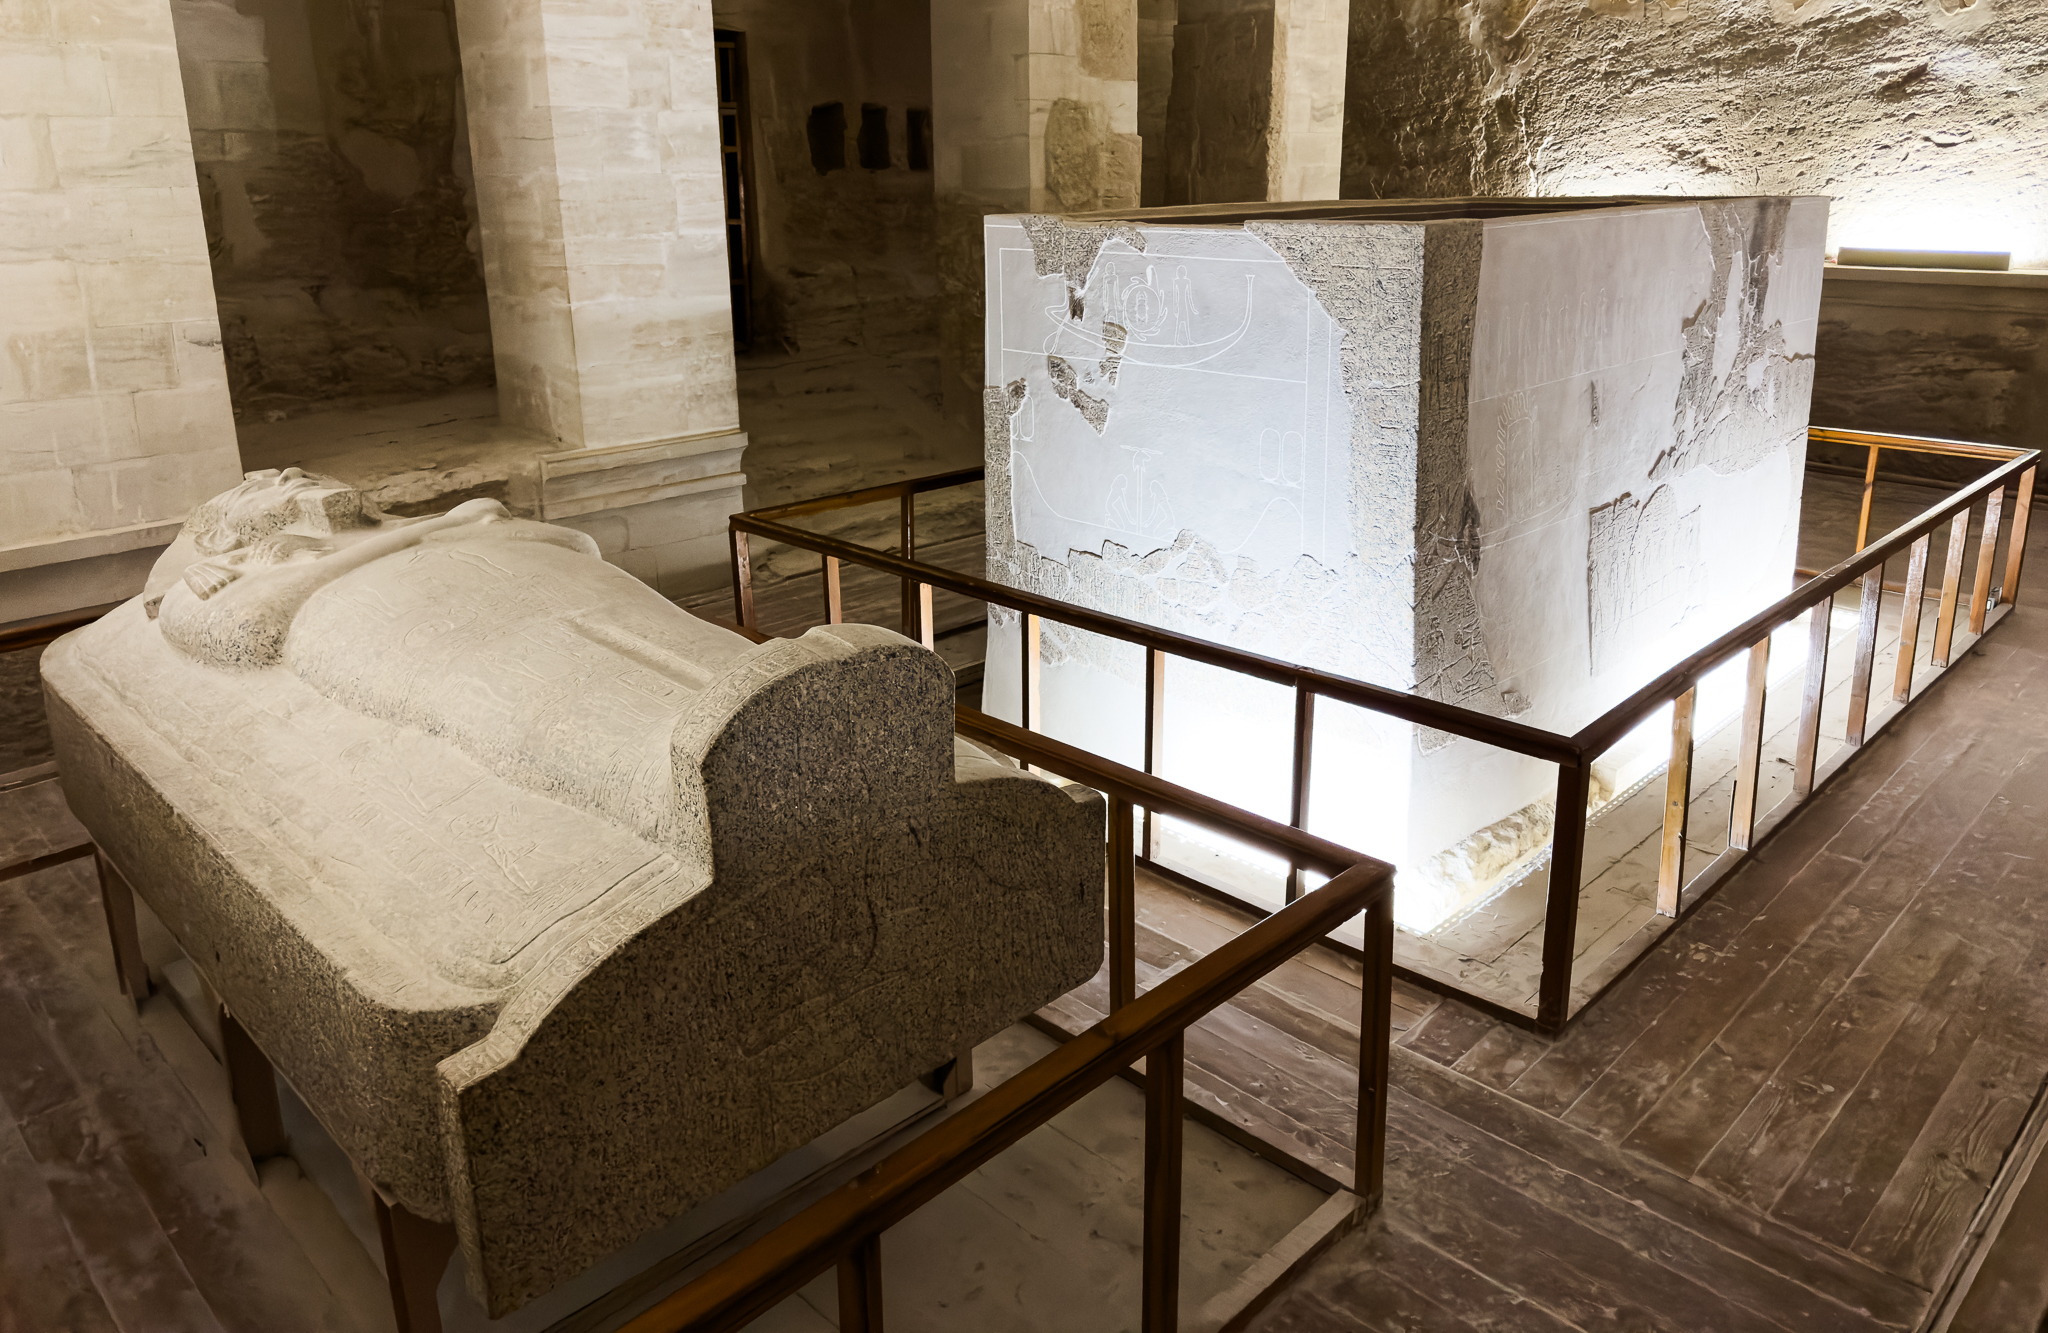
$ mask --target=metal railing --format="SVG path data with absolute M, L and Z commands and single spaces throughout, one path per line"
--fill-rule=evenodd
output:
M 717 1333 L 742 1327 L 820 1275 L 837 1267 L 841 1333 L 881 1333 L 882 1234 L 1095 1088 L 1145 1059 L 1142 1327 L 1147 1333 L 1171 1333 L 1178 1325 L 1185 1030 L 1356 914 L 1365 913 L 1369 946 L 1361 999 L 1359 1081 L 1353 1191 L 1363 1209 L 1375 1206 L 1383 1191 L 1392 975 L 1391 867 L 1342 847 L 963 707 L 956 718 L 960 734 L 1035 767 L 1102 791 L 1109 798 L 1110 967 L 1113 997 L 1107 1017 L 651 1308 L 626 1326 L 627 1333 Z M 1135 990 L 1133 810 L 1152 807 L 1263 846 L 1334 877 L 1139 996 Z
M 2037 452 L 1952 441 L 1816 429 L 1811 439 L 1888 450 L 1974 457 L 2002 464 L 1872 544 L 1866 543 L 1875 467 L 1868 472 L 1857 552 L 1668 670 L 1576 734 L 1566 735 L 1211 642 L 920 562 L 914 558 L 914 497 L 983 479 L 982 469 L 969 469 L 730 517 L 735 614 L 743 628 L 756 628 L 748 542 L 756 536 L 821 556 L 827 621 L 838 623 L 840 569 L 850 563 L 902 580 L 905 634 L 931 643 L 931 596 L 936 588 L 1021 615 L 1021 719 L 1026 730 L 1041 726 L 1042 623 L 1049 621 L 1144 649 L 1144 769 L 1153 774 L 1162 766 L 1167 657 L 1181 657 L 1288 687 L 1294 694 L 1290 763 L 1290 824 L 1307 827 L 1317 699 L 1332 699 L 1557 765 L 1556 810 L 1535 1013 L 1503 1005 L 1432 974 L 1398 966 L 1398 974 L 1434 990 L 1450 990 L 1502 1020 L 1554 1035 L 1585 1005 L 1572 1005 L 1576 933 L 1594 763 L 1655 712 L 1671 705 L 1674 727 L 1655 904 L 1661 916 L 1692 909 L 1773 828 L 1891 720 L 1895 712 L 1870 711 L 1872 673 L 1885 559 L 1908 553 L 1907 606 L 1920 606 L 1930 534 L 1944 522 L 1952 525 L 1931 659 L 1936 672 L 1947 667 L 1964 598 L 1962 575 L 1971 511 L 1982 504 L 1986 522 L 1965 618 L 1970 633 L 1982 633 L 2003 618 L 2018 591 Z M 1746 652 L 1750 666 L 1728 850 L 1686 884 L 1685 855 L 1697 684 L 1707 673 Z M 1771 632 L 1810 616 L 1812 639 L 1802 697 L 1792 799 L 1766 817 L 1757 808 Z M 1866 594 L 1852 674 L 1847 745 L 1833 763 L 1816 766 L 1828 636 L 1835 594 L 1860 581 Z M 786 520 L 848 506 L 891 500 L 900 503 L 905 556 L 797 528 Z M 1901 706 L 1911 699 L 1920 618 L 1906 619 L 1892 701 Z M 2004 579 L 1993 580 L 2006 486 L 2017 487 Z M 1296 862 L 1288 876 L 1287 900 L 1300 896 L 1306 867 Z M 1145 810 L 1145 855 L 1157 849 L 1156 814 Z

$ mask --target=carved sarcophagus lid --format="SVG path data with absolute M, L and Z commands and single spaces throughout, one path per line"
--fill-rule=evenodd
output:
M 42 668 L 66 789 L 75 811 L 284 1076 L 379 1190 L 422 1216 L 455 1223 L 478 1299 L 499 1316 L 851 1116 L 1093 975 L 1101 950 L 1102 802 L 993 759 L 952 736 L 952 676 L 936 656 L 888 630 L 848 624 L 758 646 L 687 614 L 599 557 L 590 538 L 474 500 L 434 519 L 387 519 L 344 483 L 291 470 L 259 474 L 196 512 L 139 597 L 48 649 Z

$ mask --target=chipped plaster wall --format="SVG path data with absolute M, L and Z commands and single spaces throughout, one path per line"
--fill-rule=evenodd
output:
M 1138 126 L 1138 0 L 951 0 L 932 6 L 932 50 L 942 398 L 949 426 L 971 442 L 982 430 L 983 217 L 998 212 L 1084 212 L 1137 206 L 1142 157 Z
M 424 0 L 401 7 L 333 5 L 304 0 L 174 0 L 179 56 L 236 414 L 290 414 L 328 400 L 395 394 L 417 395 L 493 382 L 492 349 L 478 245 L 459 63 L 451 15 L 442 0 Z
M 902 363 L 921 393 L 937 396 L 936 338 L 938 313 L 933 174 L 910 168 L 906 112 L 932 108 L 931 0 L 722 0 L 713 7 L 718 25 L 745 33 L 749 87 L 751 178 L 754 208 L 756 345 L 803 349 L 854 343 Z M 821 174 L 813 165 L 806 125 L 813 107 L 833 103 L 845 107 L 845 166 Z M 861 166 L 856 141 L 864 104 L 886 108 L 891 165 L 880 169 Z
M 2048 167 L 2037 147 L 2048 127 L 2048 7 L 2031 0 L 1366 0 L 1355 5 L 1351 26 L 1343 169 L 1344 198 L 1515 195 L 1814 193 L 1834 197 L 1829 245 L 2012 249 L 2015 265 L 2048 265 Z
M 1826 201 L 1759 199 L 1418 223 L 1248 221 L 1242 230 L 1141 221 L 1079 225 L 1044 217 L 989 219 L 986 402 L 990 578 L 1137 619 L 1569 734 L 1670 663 L 1781 594 L 1793 559 Z M 1334 706 L 1320 713 L 1315 828 L 1401 862 L 1427 857 L 1543 797 L 1555 768 L 1431 731 L 1413 733 Z M 1214 752 L 1195 786 L 1283 818 L 1285 782 L 1259 778 L 1287 733 L 1285 695 L 1190 669 L 1170 693 L 1168 769 L 1191 730 Z M 1045 725 L 1087 743 L 1126 747 L 1140 689 L 1138 655 L 1114 644 L 1047 627 Z M 985 689 L 994 707 L 1017 697 L 1015 620 L 997 616 Z M 1258 721 L 1242 754 L 1216 736 L 1248 717 Z

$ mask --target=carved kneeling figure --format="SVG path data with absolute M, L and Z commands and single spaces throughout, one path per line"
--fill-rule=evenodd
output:
M 497 1318 L 904 1086 L 1093 975 L 1101 953 L 1101 800 L 1000 763 L 951 735 L 952 676 L 935 655 L 879 627 L 835 626 L 759 646 L 689 615 L 599 557 L 590 538 L 474 500 L 434 519 L 387 519 L 344 483 L 293 471 L 260 474 L 197 510 L 138 598 L 49 648 L 42 665 L 66 794 L 106 857 L 156 911 L 244 1028 L 384 1198 L 421 1218 L 455 1225 L 477 1299 Z

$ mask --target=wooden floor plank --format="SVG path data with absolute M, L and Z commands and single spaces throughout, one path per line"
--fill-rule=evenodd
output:
M 1846 1105 L 1862 1090 L 1881 1056 L 1906 1023 L 1917 1014 L 1951 1012 L 1951 1006 L 1974 1007 L 1991 960 L 1985 952 L 1951 935 L 1942 939 L 1919 937 L 1929 948 L 1941 948 L 1940 964 L 1920 995 L 1903 1001 L 1878 984 L 1853 985 L 1829 1007 L 1701 1164 L 1696 1178 L 1763 1211 L 1770 1209 Z M 1900 975 L 1880 968 L 1865 975 L 1896 984 Z
M 1637 1213 L 1662 1223 L 1668 1235 L 1693 1239 L 1673 1241 L 1673 1249 L 1691 1244 L 1732 1257 L 1729 1267 L 1750 1267 L 1785 1281 L 1769 1299 L 1785 1309 L 1811 1308 L 1833 1320 L 1860 1315 L 1886 1327 L 1910 1326 L 1925 1303 L 1925 1293 L 1874 1267 L 1774 1223 L 1756 1211 L 1711 1194 L 1660 1167 L 1512 1099 L 1500 1097 L 1454 1072 L 1397 1050 L 1395 1082 L 1403 1092 L 1541 1162 L 1547 1169 L 1573 1177 L 1625 1205 L 1624 1215 Z M 1769 1284 L 1753 1274 L 1750 1282 Z
M 2048 1053 L 1981 1040 L 1975 1043 L 1855 1241 L 1854 1252 L 1926 1286 L 1940 1277 L 2040 1087 L 2048 1067 Z
M 89 1269 L 72 1244 L 70 1232 L 49 1191 L 42 1166 L 28 1149 L 11 1117 L 0 1117 L 0 1240 L 0 1312 L 0 1333 L 43 1333 L 48 1330 L 65 1330 L 69 1333 L 114 1333 L 118 1326 L 96 1288 Z

